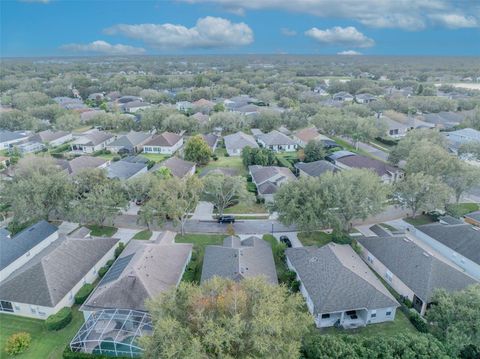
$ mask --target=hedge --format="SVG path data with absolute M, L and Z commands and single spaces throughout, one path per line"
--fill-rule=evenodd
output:
M 121 254 L 125 247 L 124 243 L 120 242 L 117 248 L 116 248 L 114 253 L 115 259 Z
M 45 323 L 47 330 L 54 331 L 60 330 L 70 323 L 72 319 L 72 312 L 71 308 L 67 307 L 63 307 L 59 312 L 50 316 L 46 319 Z
M 62 355 L 63 359 L 112 359 L 112 356 L 104 355 L 92 354 L 80 352 L 72 352 L 69 346 L 67 346 L 64 351 Z M 117 356 L 114 358 L 121 359 L 130 359 L 130 357 L 121 357 Z
M 98 272 L 99 277 L 102 278 L 107 272 L 109 268 L 109 266 L 104 266 L 100 268 Z
M 75 296 L 75 303 L 81 305 L 79 304 L 83 304 L 94 288 L 93 284 L 86 283 L 86 284 L 82 286 Z
M 413 326 L 420 332 L 423 333 L 427 333 L 428 331 L 428 325 L 426 321 L 414 310 L 416 309 L 410 309 L 409 312 L 408 317 Z

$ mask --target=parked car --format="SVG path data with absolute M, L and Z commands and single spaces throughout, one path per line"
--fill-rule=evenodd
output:
M 235 217 L 231 215 L 223 215 L 218 218 L 218 223 L 234 223 L 235 221 Z
M 288 248 L 291 248 L 292 246 L 292 244 L 290 240 L 287 236 L 283 235 L 280 238 L 280 242 L 285 244 Z

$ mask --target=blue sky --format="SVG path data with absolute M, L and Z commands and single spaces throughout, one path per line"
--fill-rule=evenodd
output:
M 0 50 L 3 57 L 23 56 L 166 54 L 259 53 L 322 54 L 405 55 L 480 55 L 480 1 L 472 0 L 233 0 L 118 1 L 108 0 L 97 1 L 90 0 L 0 0 L 1 25 Z

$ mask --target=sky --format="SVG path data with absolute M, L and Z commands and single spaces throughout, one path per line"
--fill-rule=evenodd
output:
M 293 54 L 391 55 L 480 56 L 480 0 L 171 0 L 130 1 L 126 0 L 0 0 L 0 57 L 74 56 L 97 55 L 218 54 Z

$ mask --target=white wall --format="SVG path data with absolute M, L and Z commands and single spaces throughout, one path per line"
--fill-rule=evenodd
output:
M 171 146 L 144 146 L 143 148 L 143 152 L 145 153 L 149 153 L 170 154 L 170 155 L 177 151 L 183 144 L 183 138 L 181 138 L 175 145 Z

